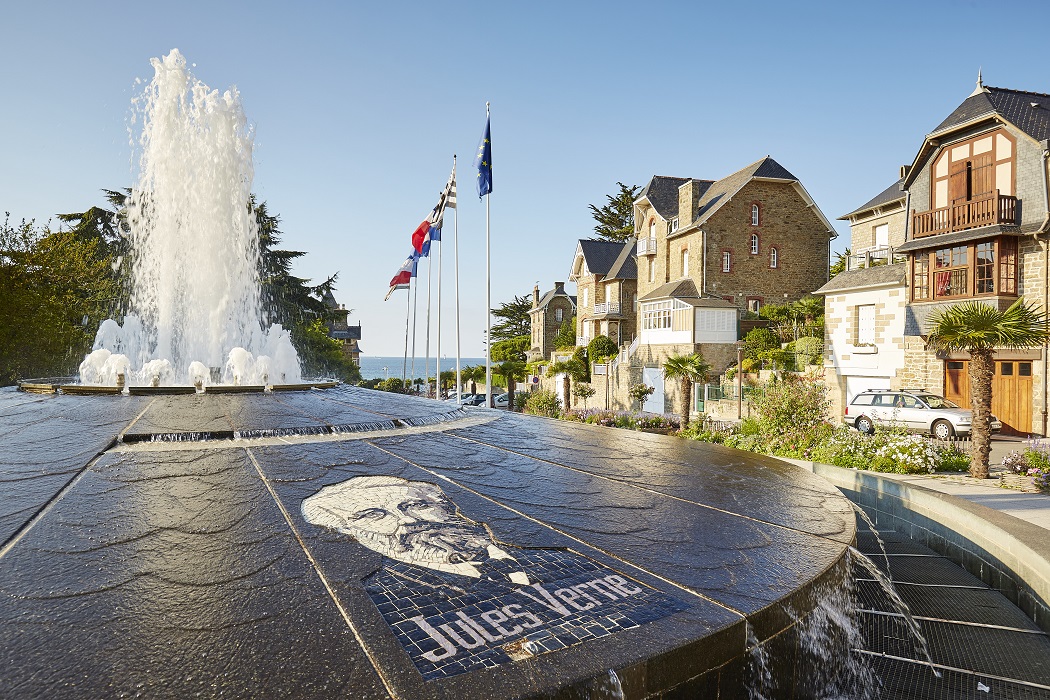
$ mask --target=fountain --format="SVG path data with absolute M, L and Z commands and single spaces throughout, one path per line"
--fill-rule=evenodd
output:
M 193 77 L 182 54 L 176 48 L 165 57 L 152 59 L 154 77 L 134 103 L 133 127 L 139 127 L 132 144 L 138 151 L 139 176 L 127 203 L 132 272 L 130 306 L 121 323 L 109 318 L 99 327 L 93 349 L 80 366 L 80 382 L 86 385 L 116 386 L 121 375 L 128 386 L 207 385 L 220 383 L 242 385 L 291 384 L 300 381 L 300 365 L 287 331 L 277 324 L 266 328 L 260 299 L 258 234 L 255 216 L 249 205 L 253 176 L 253 130 L 247 121 L 236 87 L 221 93 Z

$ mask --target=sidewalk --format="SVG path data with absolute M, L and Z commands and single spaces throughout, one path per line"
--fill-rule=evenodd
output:
M 1026 439 L 1012 436 L 995 436 L 991 442 L 990 469 L 991 478 L 981 480 L 974 479 L 965 474 L 953 475 L 921 476 L 880 473 L 881 476 L 921 486 L 957 497 L 991 508 L 1034 524 L 1050 531 L 1050 494 L 1030 493 L 1000 487 L 999 475 L 1002 471 L 999 466 L 1006 455 L 1013 451 L 1023 451 Z

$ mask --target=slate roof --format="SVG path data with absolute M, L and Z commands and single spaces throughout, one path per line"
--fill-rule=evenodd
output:
M 581 239 L 579 243 L 585 262 L 590 273 L 605 276 L 617 261 L 624 247 L 624 242 L 588 239 Z
M 850 216 L 892 202 L 900 200 L 905 198 L 906 194 L 901 188 L 905 178 L 901 178 L 870 200 L 854 210 L 839 217 L 838 220 L 848 220 Z
M 983 117 L 998 114 L 1039 142 L 1050 137 L 1050 95 L 1040 93 L 985 86 L 983 91 L 979 91 L 970 96 L 933 130 L 932 135 L 940 133 Z M 1038 107 L 1032 107 L 1032 103 L 1036 103 Z
M 815 290 L 814 294 L 829 294 L 834 292 L 898 284 L 905 285 L 907 263 L 898 263 L 891 265 L 881 265 L 841 272 L 820 288 Z
M 1040 227 L 1041 224 L 1029 224 L 1024 227 L 1005 225 L 993 225 L 912 239 L 894 249 L 899 253 L 931 248 L 939 248 L 952 245 L 1000 235 L 1011 235 L 1018 236 L 1033 232 Z
M 607 280 L 616 279 L 624 280 L 637 279 L 636 247 L 634 239 L 625 242 L 617 259 L 611 267 L 606 277 Z
M 639 198 L 646 197 L 660 216 L 667 221 L 678 215 L 678 188 L 690 179 L 664 176 L 653 176 L 649 182 L 640 194 Z M 697 181 L 704 183 L 710 183 L 710 181 Z
M 360 324 L 355 326 L 350 326 L 345 330 L 334 330 L 329 333 L 331 338 L 343 340 L 360 340 L 362 336 L 361 333 L 361 328 Z
M 730 197 L 752 178 L 772 178 L 797 181 L 797 178 L 769 156 L 766 157 L 712 183 L 702 194 L 699 201 L 697 218 L 691 224 L 702 225 L 717 209 L 724 199 Z
M 647 300 L 667 298 L 699 298 L 700 296 L 694 282 L 691 278 L 684 278 L 663 284 L 644 296 L 640 300 Z
M 540 299 L 535 310 L 538 310 L 544 308 L 557 296 L 564 296 L 568 298 L 574 309 L 577 305 L 577 301 L 576 297 L 568 294 L 564 291 L 564 286 L 562 285 L 546 292 Z

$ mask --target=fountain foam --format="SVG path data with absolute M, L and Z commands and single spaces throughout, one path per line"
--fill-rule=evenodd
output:
M 301 381 L 300 364 L 287 332 L 278 325 L 266 328 L 260 299 L 258 233 L 255 216 L 249 205 L 253 175 L 253 130 L 246 119 L 236 87 L 220 94 L 192 76 L 181 53 L 175 48 L 165 57 L 151 59 L 155 76 L 135 102 L 134 124 L 142 128 L 132 145 L 139 150 L 139 177 L 127 203 L 132 270 L 130 304 L 122 324 L 107 319 L 100 325 L 92 352 L 80 366 L 81 382 L 115 384 L 118 364 L 131 385 L 156 383 L 208 383 L 225 369 L 224 381 L 288 383 Z M 124 358 L 123 364 L 110 360 L 118 355 Z

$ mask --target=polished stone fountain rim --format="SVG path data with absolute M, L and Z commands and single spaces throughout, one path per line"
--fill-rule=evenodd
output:
M 17 386 L 19 390 L 27 393 L 46 394 L 58 394 L 82 396 L 121 395 L 174 395 L 202 393 L 222 394 L 267 393 L 291 391 L 308 391 L 314 389 L 328 389 L 340 385 L 338 380 L 323 380 L 286 384 L 264 385 L 238 385 L 218 384 L 203 387 L 199 390 L 191 385 L 149 386 L 129 386 L 122 388 L 111 386 L 84 384 L 77 383 L 73 377 L 32 379 L 20 381 Z

